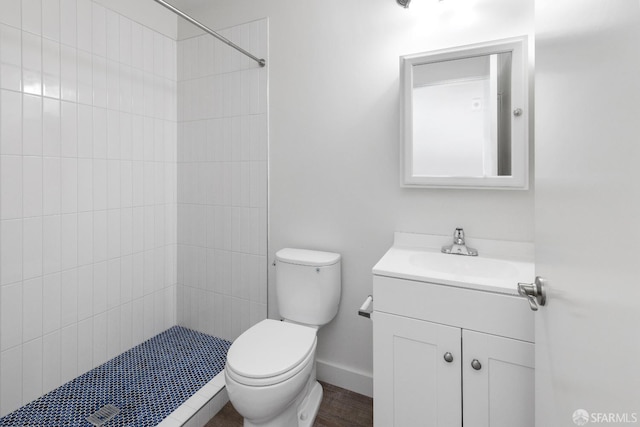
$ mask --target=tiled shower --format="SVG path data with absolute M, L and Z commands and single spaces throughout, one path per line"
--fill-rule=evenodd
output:
M 227 47 L 202 36 L 178 42 L 93 0 L 0 0 L 0 417 L 177 323 L 230 340 L 266 315 L 267 151 L 266 71 L 237 58 Z M 227 37 L 252 44 L 266 57 L 266 20 L 226 29 Z
M 206 35 L 181 40 L 178 44 L 178 117 L 179 125 L 178 178 L 178 322 L 184 326 L 232 341 L 244 331 L 267 316 L 267 91 L 267 70 L 256 66 L 255 62 Z M 240 44 L 261 57 L 267 57 L 267 20 L 263 19 L 220 31 L 221 35 Z

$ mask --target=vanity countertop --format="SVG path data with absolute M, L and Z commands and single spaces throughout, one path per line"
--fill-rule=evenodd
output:
M 467 245 L 478 250 L 479 256 L 467 256 L 444 254 L 440 250 L 443 245 L 450 244 L 451 236 L 439 236 L 396 232 L 393 245 L 373 268 L 373 275 L 390 277 L 511 295 L 518 295 L 517 286 L 519 282 L 531 283 L 536 275 L 533 260 L 533 243 L 517 242 L 467 238 Z

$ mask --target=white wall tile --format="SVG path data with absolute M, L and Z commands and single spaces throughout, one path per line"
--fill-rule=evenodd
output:
M 59 157 L 61 154 L 61 110 L 60 101 L 56 99 L 43 98 L 43 156 L 55 156 Z
M 43 282 L 41 277 L 24 281 L 22 287 L 23 291 L 22 304 L 23 302 L 22 313 L 22 341 L 27 342 L 36 339 L 42 335 L 43 327 Z
M 22 37 L 22 80 L 24 92 L 36 95 L 42 95 L 42 41 L 41 37 L 27 32 L 23 32 Z
M 83 212 L 77 214 L 78 225 L 77 229 L 78 241 L 77 245 L 78 263 L 79 266 L 85 265 L 93 263 L 94 258 L 93 255 L 93 212 Z
M 138 69 L 143 69 L 143 28 L 140 24 L 136 22 L 132 22 L 131 35 L 132 66 Z
M 107 329 L 106 333 L 107 343 L 107 359 L 111 359 L 121 353 L 121 324 L 120 326 L 121 319 L 120 306 L 112 309 L 107 312 Z
M 107 262 L 100 262 L 95 264 L 94 263 L 93 274 L 93 310 L 94 314 L 104 313 L 107 308 L 108 281 L 107 276 Z
M 42 239 L 43 225 L 42 217 L 33 217 L 23 219 L 23 275 L 25 280 L 37 277 L 42 275 L 42 271 L 43 259 L 42 255 L 43 251 L 43 243 Z
M 61 163 L 59 157 L 44 157 L 42 166 L 43 168 L 43 211 L 44 215 L 49 215 L 60 214 L 61 204 Z
M 111 260 L 115 258 L 119 258 L 121 255 L 121 213 L 119 209 L 112 209 L 107 212 L 107 258 Z
M 92 53 L 102 57 L 106 57 L 106 9 L 96 3 L 92 3 Z
M 120 42 L 119 48 L 120 62 L 121 62 L 127 65 L 132 65 L 132 23 L 130 19 L 121 15 L 119 18 L 119 44 Z
M 132 211 L 133 217 L 133 226 L 132 241 L 133 253 L 141 252 L 144 248 L 144 207 L 134 207 Z
M 106 54 L 107 58 L 116 62 L 120 61 L 120 31 L 119 27 L 120 23 L 120 15 L 108 9 L 106 11 Z
M 43 389 L 43 393 L 46 393 L 58 387 L 61 383 L 61 332 L 57 330 L 43 337 Z
M 61 329 L 61 383 L 64 383 L 76 377 L 78 373 L 78 327 L 75 323 L 67 327 Z
M 76 26 L 77 12 L 77 7 L 76 0 L 60 0 L 60 39 L 63 44 L 74 47 L 76 46 L 76 38 L 77 30 Z
M 126 303 L 132 301 L 133 283 L 133 257 L 130 255 L 126 256 L 123 256 L 121 260 L 120 271 L 120 299 L 122 303 Z
M 133 175 L 133 165 L 131 161 L 122 161 L 120 165 L 120 206 L 125 207 L 131 207 L 133 204 Z
M 75 158 L 60 158 L 61 166 L 60 190 L 61 198 L 61 213 L 70 213 L 77 212 L 78 208 L 78 160 Z
M 70 325 L 74 325 L 78 319 L 78 270 L 75 268 L 61 272 L 61 295 L 60 299 L 61 305 L 61 327 L 64 328 Z
M 93 209 L 93 159 L 78 158 L 78 184 L 77 188 L 78 196 L 78 212 L 84 212 L 89 211 Z
M 78 296 L 77 300 L 78 314 L 78 320 L 84 320 L 90 318 L 93 313 L 93 265 L 78 267 Z
M 77 122 L 78 126 L 77 131 L 77 147 L 78 157 L 83 158 L 93 158 L 93 108 L 86 105 L 77 105 Z
M 61 95 L 61 51 L 59 42 L 50 40 L 43 38 L 42 41 L 42 92 L 44 96 L 59 99 Z
M 88 371 L 94 366 L 93 349 L 93 335 L 94 331 L 93 324 L 93 318 L 88 318 L 78 323 L 77 340 L 77 374 L 80 375 Z
M 0 284 L 4 285 L 22 280 L 22 248 L 23 240 L 22 236 L 23 232 L 22 223 L 22 219 L 16 220 L 4 220 L 0 221 L 0 236 L 2 237 L 0 241 Z
M 154 281 L 154 272 L 155 274 L 154 265 L 154 254 L 152 250 L 147 250 L 143 252 L 143 294 L 146 296 L 150 295 L 155 290 Z
M 132 306 L 132 338 L 133 342 L 142 342 L 144 339 L 144 324 L 143 326 L 144 313 L 143 298 L 133 299 Z
M 107 110 L 103 108 L 94 107 L 93 112 L 93 158 L 106 159 L 107 157 Z
M 0 154 L 5 155 L 9 154 L 22 155 L 22 96 L 18 93 L 6 90 L 0 90 L 0 121 L 1 125 L 0 132 Z M 2 81 L 2 76 L 0 76 L 0 81 Z
M 87 105 L 93 105 L 93 62 L 91 53 L 83 50 L 78 50 L 76 58 L 77 64 L 77 99 L 79 103 Z M 79 0 L 78 6 L 83 2 L 88 0 Z M 78 9 L 80 12 L 80 7 Z
M 78 215 L 74 213 L 66 214 L 61 215 L 61 244 L 60 242 L 61 250 L 61 268 L 63 271 L 71 268 L 75 268 L 78 264 Z
M 142 44 L 143 52 L 142 50 L 143 67 L 142 67 L 145 72 L 152 73 L 154 70 L 154 55 L 153 43 L 154 35 L 151 29 L 147 27 L 143 27 L 142 34 Z
M 120 251 L 123 256 L 132 254 L 133 250 L 133 210 L 130 208 L 124 208 L 120 210 Z
M 67 101 L 76 102 L 77 100 L 78 73 L 77 52 L 75 48 L 63 45 L 60 46 L 60 81 L 61 99 Z
M 0 24 L 0 87 L 17 91 L 22 90 L 22 36 L 19 29 L 5 25 Z
M 26 404 L 39 397 L 42 393 L 42 364 L 43 360 L 42 345 L 42 337 L 23 344 L 22 382 L 23 388 L 22 405 Z
M 107 60 L 106 65 L 106 105 L 108 109 L 117 110 L 120 108 L 120 64 L 114 60 Z
M 0 219 L 12 219 L 22 217 L 23 213 L 22 205 L 23 187 L 23 171 L 22 158 L 19 156 L 8 156 L 2 155 L 0 158 Z
M 44 276 L 43 281 L 43 296 L 44 300 L 43 309 L 43 330 L 44 334 L 50 333 L 60 328 L 61 316 L 61 276 L 59 272 L 51 275 Z
M 61 102 L 61 156 L 66 157 L 77 157 L 78 153 L 78 149 L 77 108 L 76 104 L 69 102 Z M 64 161 L 62 166 L 65 167 Z M 71 166 L 69 163 L 67 166 Z
M 43 162 L 41 157 L 25 157 L 23 159 L 23 192 L 22 196 L 23 202 L 23 216 L 28 217 L 42 215 L 43 210 Z
M 42 2 L 42 36 L 55 41 L 60 42 L 60 21 L 61 15 L 60 4 L 60 0 L 46 0 Z
M 93 316 L 93 365 L 97 366 L 103 363 L 107 360 L 107 313 L 105 312 Z
M 93 258 L 94 262 L 101 262 L 107 259 L 107 210 L 97 210 L 93 212 Z
M 0 22 L 19 28 L 21 27 L 21 2 L 10 0 L 2 0 L 0 3 Z
M 23 155 L 42 155 L 42 98 L 38 96 L 24 94 L 23 99 Z
M 93 162 L 93 210 L 103 210 L 107 208 L 107 161 L 104 159 L 99 159 L 95 158 Z
M 0 306 L 2 309 L 0 313 L 0 325 L 2 334 L 0 336 L 0 349 L 3 351 L 7 350 L 22 343 L 23 339 L 23 286 L 22 282 L 9 285 L 5 285 L 0 288 Z
M 132 302 L 127 302 L 122 305 L 120 311 L 121 318 L 120 321 L 120 351 L 123 352 L 129 349 L 133 346 L 132 333 Z
M 147 294 L 143 299 L 143 335 L 145 340 L 153 336 L 154 328 L 154 299 L 153 294 Z
M 117 111 L 109 110 L 107 112 L 106 143 L 107 145 L 107 159 L 120 159 L 121 154 L 120 145 L 120 115 Z
M 22 29 L 38 35 L 42 34 L 42 0 L 22 0 Z
M 118 209 L 121 205 L 121 162 L 118 160 L 107 160 L 107 209 Z
M 0 376 L 3 380 L 0 384 L 0 411 L 4 414 L 11 412 L 22 406 L 22 393 L 23 385 L 22 380 L 23 352 L 22 346 L 17 346 L 0 353 Z
M 59 272 L 61 269 L 61 215 L 53 215 L 43 217 L 43 275 Z

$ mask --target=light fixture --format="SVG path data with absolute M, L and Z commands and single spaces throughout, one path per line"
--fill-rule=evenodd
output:
M 411 0 L 396 0 L 399 5 L 405 8 L 408 8 L 409 4 Z

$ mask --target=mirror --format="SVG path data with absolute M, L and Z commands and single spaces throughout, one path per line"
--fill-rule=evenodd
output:
M 526 37 L 401 57 L 403 98 L 402 103 L 402 185 L 406 187 L 474 188 L 526 189 L 528 185 L 528 114 Z

